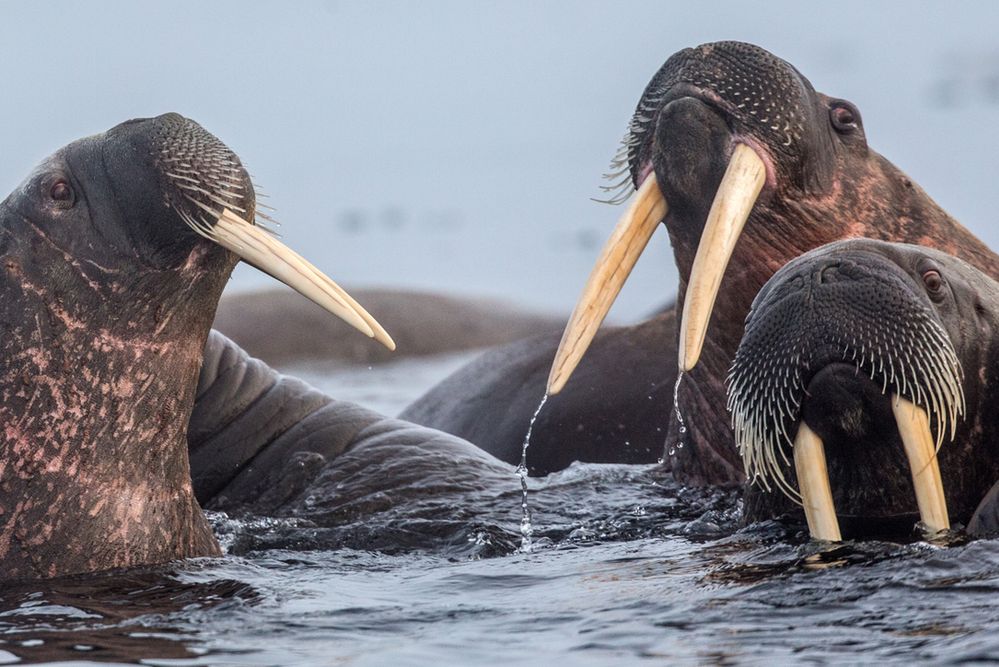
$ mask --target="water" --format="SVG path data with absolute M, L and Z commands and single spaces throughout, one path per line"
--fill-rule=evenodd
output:
M 530 553 L 533 548 L 532 538 L 533 534 L 532 516 L 528 501 L 528 486 L 527 482 L 528 474 L 527 454 L 534 425 L 549 396 L 545 392 L 529 422 L 522 447 L 522 456 L 516 471 L 520 480 L 522 493 L 521 504 L 522 513 L 521 522 L 521 543 L 520 550 L 524 553 Z
M 676 443 L 671 443 L 668 439 L 664 445 L 664 451 L 658 462 L 661 464 L 665 462 L 667 458 L 675 455 L 677 449 L 682 449 L 687 430 L 682 414 L 679 403 L 679 389 L 682 381 L 685 375 L 685 371 L 680 371 L 674 384 L 673 397 L 673 410 L 678 426 Z
M 347 548 L 336 551 L 291 551 L 275 547 L 121 576 L 8 588 L 0 593 L 0 651 L 29 660 L 123 660 L 151 665 L 448 664 L 527 665 L 560 661 L 583 665 L 740 663 L 810 661 L 903 663 L 973 660 L 999 651 L 995 602 L 999 587 L 999 543 L 988 541 L 943 548 L 922 542 L 903 545 L 875 542 L 820 547 L 772 523 L 738 529 L 738 503 L 730 497 L 682 491 L 647 468 L 580 466 L 546 480 L 540 513 L 552 544 L 527 555 L 511 544 L 501 557 L 457 557 L 451 547 L 393 555 Z M 234 531 L 263 529 L 216 517 Z

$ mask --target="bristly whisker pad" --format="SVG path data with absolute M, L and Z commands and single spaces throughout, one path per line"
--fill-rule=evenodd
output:
M 747 321 L 746 331 L 727 379 L 729 392 L 727 406 L 732 415 L 735 436 L 748 479 L 769 492 L 776 488 L 798 503 L 800 495 L 785 475 L 791 466 L 790 457 L 809 380 L 828 363 L 852 363 L 885 393 L 901 395 L 928 412 L 938 451 L 946 437 L 954 438 L 959 418 L 965 414 L 962 367 L 949 336 L 930 307 L 912 299 L 899 298 L 890 290 L 866 289 L 867 299 L 854 299 L 839 317 L 827 317 L 828 309 L 802 306 L 803 300 L 774 289 L 756 304 Z

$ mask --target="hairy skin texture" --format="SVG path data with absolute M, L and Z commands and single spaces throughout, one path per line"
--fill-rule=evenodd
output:
M 173 113 L 153 119 L 132 121 L 65 147 L 47 160 L 0 207 L 0 265 L 2 269 L 0 395 L 0 580 L 47 577 L 219 554 L 219 548 L 192 492 L 185 431 L 193 403 L 202 352 L 217 301 L 237 257 L 192 232 L 175 212 L 179 195 L 164 176 L 169 161 L 180 155 L 196 169 L 207 169 L 212 158 L 235 163 L 247 186 L 238 203 L 253 212 L 253 189 L 234 155 L 198 125 Z
M 962 258 L 990 275 L 999 275 L 999 259 L 890 162 L 868 147 L 859 113 L 850 103 L 818 93 L 795 68 L 759 47 L 735 42 L 718 42 L 678 52 L 668 59 L 644 92 L 629 129 L 621 159 L 633 186 L 653 169 L 670 209 L 665 219 L 681 280 L 676 312 L 681 313 L 687 282 L 707 214 L 736 142 L 750 144 L 767 163 L 767 181 L 738 242 L 719 291 L 700 362 L 681 384 L 678 398 L 688 432 L 670 465 L 681 482 L 694 485 L 737 485 L 744 480 L 725 406 L 725 379 L 743 331 L 743 324 L 757 290 L 787 261 L 815 247 L 843 238 L 866 237 L 932 246 Z M 649 365 L 630 385 L 625 378 L 610 384 L 620 349 L 630 345 L 630 329 L 606 332 L 601 349 L 591 349 L 563 392 L 564 398 L 550 401 L 550 413 L 535 431 L 529 455 L 534 471 L 541 474 L 589 454 L 573 436 L 578 423 L 607 443 L 630 443 L 630 448 L 605 452 L 600 460 L 624 461 L 637 451 L 650 463 L 663 451 L 662 420 L 668 420 L 667 445 L 677 445 L 679 432 L 668 393 L 660 390 L 654 409 L 646 409 L 648 386 L 671 387 L 676 377 L 676 317 L 660 316 L 641 326 L 657 328 L 668 363 L 651 353 Z M 501 350 L 458 372 L 402 413 L 406 418 L 465 437 L 509 460 L 509 442 L 519 442 L 534 409 L 516 401 L 515 392 L 541 397 L 545 374 L 520 375 L 520 368 L 550 363 L 559 339 L 553 336 L 525 353 L 511 372 L 499 367 L 509 354 Z M 520 426 L 471 435 L 469 409 L 480 409 L 480 418 L 495 424 L 494 412 L 503 412 L 502 423 Z M 467 392 L 492 397 L 493 404 L 483 409 L 461 398 Z M 607 398 L 605 408 L 579 399 L 600 391 Z M 582 369 L 589 363 L 602 372 L 588 373 Z
M 741 414 L 769 414 L 767 432 L 774 433 L 773 423 L 780 422 L 792 440 L 801 419 L 823 440 L 837 514 L 846 531 L 882 531 L 893 522 L 907 532 L 919 517 L 909 470 L 890 405 L 890 392 L 900 393 L 933 414 L 932 401 L 918 397 L 917 385 L 926 397 L 934 392 L 934 359 L 944 360 L 949 344 L 963 368 L 964 418 L 959 418 L 954 439 L 945 438 L 938 457 L 951 522 L 967 524 L 988 490 L 999 478 L 999 427 L 992 416 L 999 366 L 999 283 L 957 258 L 923 247 L 866 240 L 838 242 L 812 251 L 788 264 L 765 285 L 754 304 L 730 379 L 734 410 Z M 744 519 L 754 521 L 802 511 L 779 492 L 767 492 L 758 481 L 747 488 Z M 795 486 L 793 465 L 782 472 Z M 798 382 L 784 383 L 784 377 L 798 377 Z M 934 271 L 942 281 L 932 282 Z

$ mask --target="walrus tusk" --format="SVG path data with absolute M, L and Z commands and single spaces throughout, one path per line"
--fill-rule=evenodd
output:
M 832 496 L 822 439 L 816 434 L 802 421 L 799 427 L 794 444 L 793 453 L 794 461 L 802 503 L 810 533 L 814 539 L 830 541 L 841 541 L 841 535 Z
M 255 267 L 289 286 L 368 336 L 374 338 L 391 350 L 395 349 L 394 341 L 374 318 L 333 281 L 310 263 L 264 230 L 244 220 L 229 209 L 225 209 L 212 227 L 212 239 Z
M 604 246 L 562 336 L 547 383 L 547 393 L 553 395 L 561 390 L 586 351 L 601 324 L 655 230 L 666 214 L 668 209 L 653 172 L 646 177 L 632 202 Z
M 949 529 L 950 525 L 936 451 L 926 411 L 900 396 L 892 394 L 892 408 L 910 467 L 914 489 L 922 523 L 932 531 Z
M 754 150 L 745 144 L 737 144 L 711 206 L 700 240 L 692 267 L 685 297 L 680 329 L 678 360 L 680 370 L 684 372 L 692 370 L 698 362 L 712 311 L 722 278 L 737 241 L 766 179 L 766 166 Z

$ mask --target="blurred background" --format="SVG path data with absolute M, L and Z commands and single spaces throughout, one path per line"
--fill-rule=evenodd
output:
M 101 131 L 128 118 L 178 111 L 197 120 L 239 152 L 274 207 L 286 241 L 347 286 L 405 286 L 455 294 L 496 296 L 539 310 L 568 313 L 621 208 L 592 202 L 643 87 L 671 52 L 707 41 L 735 39 L 757 43 L 796 65 L 819 90 L 859 104 L 871 145 L 912 175 L 932 196 L 991 245 L 998 248 L 999 160 L 999 4 L 840 1 L 820 4 L 781 0 L 762 5 L 740 2 L 344 2 L 320 1 L 272 2 L 171 0 L 167 3 L 0 0 L 0 54 L 4 102 L 0 109 L 0 191 L 10 192 L 41 158 L 75 138 Z M 612 313 L 620 321 L 638 318 L 673 295 L 677 281 L 667 237 L 660 231 Z M 272 283 L 252 269 L 241 266 L 228 289 L 242 292 Z

